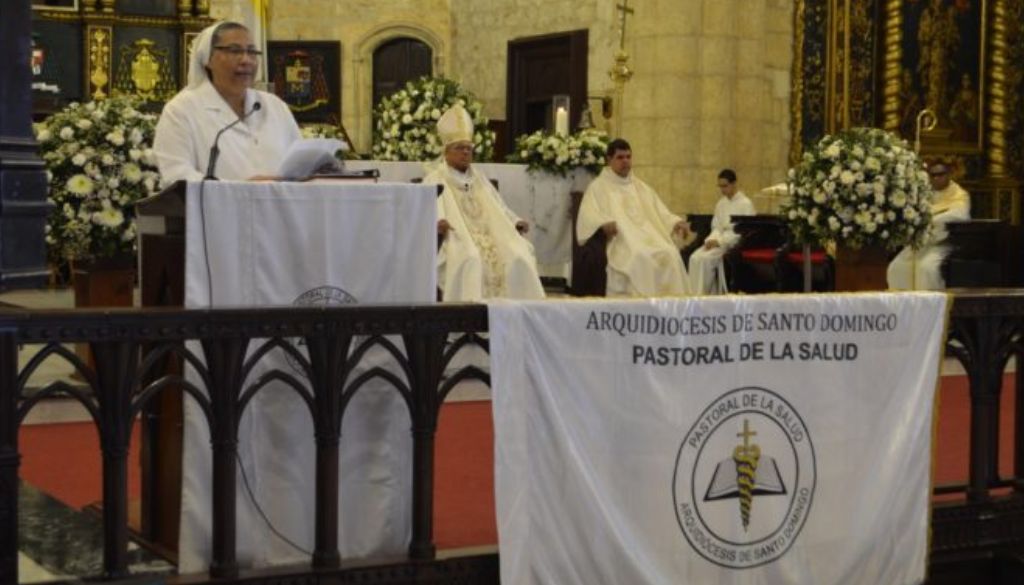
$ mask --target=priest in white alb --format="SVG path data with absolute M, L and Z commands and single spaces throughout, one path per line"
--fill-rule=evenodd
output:
M 438 252 L 438 282 L 444 301 L 479 301 L 486 298 L 540 299 L 545 296 L 538 274 L 533 246 L 522 234 L 528 230 L 528 224 L 509 209 L 492 183 L 477 169 L 472 166 L 474 129 L 471 117 L 462 105 L 456 104 L 442 115 L 437 124 L 439 137 L 444 147 L 443 160 L 437 162 L 424 180 L 424 184 L 439 184 L 445 187 L 438 199 L 438 233 L 444 240 Z
M 941 265 L 952 249 L 944 242 L 948 236 L 945 224 L 952 221 L 965 221 L 970 219 L 970 194 L 950 178 L 950 167 L 944 163 L 938 162 L 928 166 L 928 172 L 934 195 L 931 205 L 932 218 L 927 239 L 920 249 L 904 248 L 890 263 L 887 270 L 888 288 L 896 290 L 941 290 L 945 288 L 945 281 L 941 273 Z
M 689 258 L 689 272 L 692 291 L 695 294 L 720 294 L 728 291 L 723 264 L 724 254 L 739 242 L 740 237 L 732 228 L 732 216 L 754 215 L 755 211 L 752 202 L 743 192 L 738 190 L 736 173 L 731 169 L 724 169 L 717 175 L 718 187 L 722 196 L 716 204 L 711 223 L 711 231 L 702 244 Z
M 668 210 L 655 191 L 632 173 L 632 150 L 626 140 L 616 139 L 609 143 L 606 154 L 606 166 L 585 192 L 577 220 L 577 240 L 584 243 L 602 230 L 607 238 L 607 296 L 647 296 L 684 295 L 690 292 L 687 272 L 679 250 L 694 238 L 686 221 Z

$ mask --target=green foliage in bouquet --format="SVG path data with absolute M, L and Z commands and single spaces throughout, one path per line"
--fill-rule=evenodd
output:
M 131 97 L 115 97 L 84 104 L 73 103 L 35 127 L 49 182 L 49 200 L 54 206 L 46 227 L 46 237 L 51 261 L 86 260 L 114 257 L 133 253 L 136 241 L 135 202 L 154 193 L 159 187 L 159 177 L 151 147 L 158 116 L 140 110 L 141 101 Z
M 577 168 L 583 168 L 595 175 L 599 173 L 604 164 L 605 153 L 609 139 L 605 133 L 593 129 L 563 136 L 541 130 L 531 134 L 519 136 L 516 141 L 515 150 L 509 157 L 509 162 L 527 164 L 531 171 L 543 171 L 563 176 Z
M 804 154 L 799 164 L 789 171 L 790 200 L 782 206 L 782 212 L 797 240 L 802 243 L 822 244 L 832 242 L 857 249 L 876 245 L 892 250 L 908 245 L 919 246 L 927 235 L 931 218 L 930 205 L 933 193 L 921 160 L 906 142 L 883 130 L 870 128 L 853 128 L 823 138 Z
M 406 84 L 404 88 L 381 101 L 374 110 L 374 134 L 373 157 L 378 160 L 401 161 L 429 161 L 438 158 L 444 149 L 436 133 L 436 122 L 449 107 L 460 102 L 473 119 L 475 129 L 474 140 L 474 159 L 481 162 L 492 160 L 496 133 L 488 128 L 488 120 L 482 113 L 482 104 L 470 93 L 453 80 L 437 77 L 422 77 Z

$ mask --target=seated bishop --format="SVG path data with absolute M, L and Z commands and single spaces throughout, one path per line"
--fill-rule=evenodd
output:
M 626 140 L 616 139 L 609 143 L 606 153 L 606 166 L 587 189 L 582 200 L 577 221 L 577 240 L 584 243 L 602 231 L 607 239 L 607 296 L 645 296 L 684 295 L 690 292 L 687 271 L 679 250 L 694 238 L 686 221 L 668 210 L 655 191 L 632 173 L 632 150 Z
M 474 129 L 471 117 L 463 107 L 457 104 L 442 114 L 437 124 L 439 137 L 444 147 L 443 156 L 424 179 L 423 183 L 444 185 L 444 189 L 438 199 L 438 233 L 443 241 L 438 252 L 438 281 L 443 301 L 477 301 L 488 298 L 540 299 L 545 296 L 538 274 L 533 246 L 522 234 L 528 230 L 528 224 L 507 207 L 497 190 L 479 169 L 472 166 Z

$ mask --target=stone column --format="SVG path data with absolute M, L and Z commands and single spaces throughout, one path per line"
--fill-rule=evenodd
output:
M 686 2 L 638 2 L 628 47 L 635 75 L 626 88 L 623 133 L 633 146 L 634 166 L 639 176 L 654 187 L 674 212 L 710 213 L 717 199 L 716 178 L 721 168 L 733 168 L 739 176 L 740 187 L 751 197 L 764 187 L 783 180 L 788 167 L 791 69 L 793 54 L 792 29 L 793 3 L 780 0 L 706 0 Z M 754 199 L 759 212 L 772 212 Z
M 31 85 L 30 58 L 31 0 L 4 0 L 0 5 L 0 52 L 7 60 L 7 66 L 0 68 L 0 290 L 41 286 L 46 280 L 47 274 L 44 235 L 44 226 L 50 206 L 47 201 L 47 181 L 42 161 L 39 157 L 31 126 Z

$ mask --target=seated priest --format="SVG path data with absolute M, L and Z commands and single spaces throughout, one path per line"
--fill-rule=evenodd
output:
M 889 288 L 896 290 L 941 290 L 946 286 L 941 273 L 941 265 L 950 252 L 950 246 L 943 244 L 948 235 L 944 224 L 951 221 L 962 221 L 970 219 L 970 197 L 967 191 L 950 178 L 950 166 L 940 162 L 929 166 L 928 171 L 934 194 L 931 206 L 932 218 L 928 234 L 921 248 L 916 250 L 906 246 L 888 265 L 887 278 Z
M 200 180 L 208 175 L 230 180 L 271 179 L 292 143 L 301 137 L 299 128 L 288 106 L 275 95 L 253 89 L 262 53 L 256 48 L 248 28 L 234 22 L 220 22 L 205 28 L 193 42 L 189 64 L 187 86 L 165 105 L 156 128 L 153 148 L 164 187 L 178 180 Z M 213 158 L 211 151 L 216 140 L 220 155 Z
M 438 199 L 438 234 L 444 240 L 438 252 L 438 281 L 443 301 L 477 301 L 488 298 L 542 299 L 545 294 L 539 278 L 532 244 L 520 232 L 528 231 L 528 224 L 507 207 L 497 190 L 482 172 L 472 166 L 474 129 L 471 117 L 462 105 L 456 104 L 441 116 L 437 124 L 439 137 L 444 147 L 443 160 L 437 162 L 424 179 L 423 183 L 444 185 L 444 189 Z
M 653 189 L 632 173 L 632 152 L 629 143 L 620 138 L 609 142 L 606 152 L 606 166 L 585 191 L 577 219 L 577 240 L 584 243 L 601 231 L 607 237 L 607 296 L 652 296 L 689 294 L 690 290 L 686 269 L 679 250 L 694 238 L 685 219 L 670 212 Z
M 731 216 L 754 215 L 755 211 L 751 201 L 743 192 L 738 190 L 736 173 L 730 169 L 724 169 L 718 174 L 717 183 L 721 196 L 716 204 L 711 223 L 711 232 L 705 239 L 702 246 L 691 255 L 689 262 L 689 271 L 691 287 L 694 294 L 719 294 L 727 292 L 727 287 L 723 264 L 723 255 L 739 241 L 739 235 L 733 231 Z

